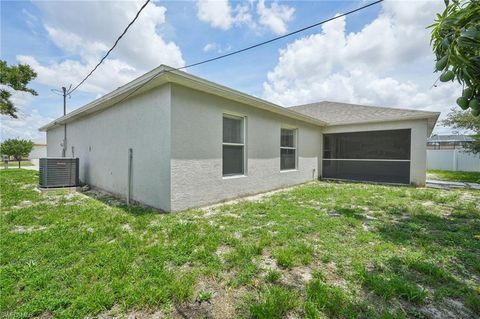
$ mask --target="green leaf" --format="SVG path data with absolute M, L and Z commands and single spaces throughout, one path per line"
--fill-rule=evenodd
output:
M 436 66 L 436 70 L 438 71 L 442 71 L 446 66 L 448 62 L 448 56 L 445 56 L 442 58 L 438 61 L 437 60 Z
M 443 82 L 447 82 L 453 80 L 455 76 L 454 72 L 450 70 L 449 70 L 445 72 L 440 76 L 440 81 Z
M 468 109 L 469 105 L 467 104 L 469 103 L 468 99 L 462 96 L 463 97 L 459 97 L 456 102 L 460 107 L 464 110 Z
M 463 90 L 463 94 L 462 94 L 466 99 L 470 99 L 472 97 L 473 93 L 473 89 L 467 87 Z

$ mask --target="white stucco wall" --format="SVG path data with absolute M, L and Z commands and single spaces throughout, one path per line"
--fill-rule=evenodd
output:
M 46 132 L 47 148 L 47 157 L 60 157 L 62 154 L 62 149 L 61 144 L 63 137 L 63 127 L 55 127 L 51 129 L 50 129 Z
M 168 211 L 170 210 L 170 85 L 165 85 L 147 92 L 102 111 L 79 119 L 72 123 L 67 124 L 67 156 L 72 156 L 72 145 L 74 149 L 74 156 L 80 158 L 80 181 L 125 198 L 128 190 L 128 149 L 133 148 L 133 179 L 132 198 L 141 203 Z M 47 131 L 47 153 L 49 157 L 61 156 L 62 151 L 63 127 L 58 127 Z
M 413 120 L 409 121 L 403 121 L 365 124 L 343 125 L 327 127 L 323 129 L 323 133 L 335 133 L 350 132 L 369 131 L 384 130 L 407 129 L 411 129 L 411 151 L 410 174 L 410 183 L 416 185 L 425 185 L 426 177 L 426 149 L 427 129 L 427 120 Z
M 172 84 L 172 139 L 171 178 L 172 210 L 180 210 L 228 199 L 311 181 L 318 177 L 318 163 L 321 150 L 322 136 L 319 128 L 249 106 L 231 101 L 212 95 L 178 86 Z M 245 177 L 222 177 L 222 122 L 224 112 L 246 116 L 246 145 L 247 159 Z M 280 172 L 280 130 L 283 124 L 298 128 L 298 170 Z

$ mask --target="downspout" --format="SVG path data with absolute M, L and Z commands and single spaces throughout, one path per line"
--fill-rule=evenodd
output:
M 127 191 L 127 205 L 130 206 L 132 194 L 132 168 L 133 152 L 132 148 L 129 148 L 128 151 L 128 164 Z

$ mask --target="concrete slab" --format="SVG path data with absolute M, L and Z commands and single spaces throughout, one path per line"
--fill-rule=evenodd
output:
M 426 182 L 426 186 L 431 188 L 444 189 L 469 189 L 480 190 L 480 184 L 475 183 L 457 182 L 452 181 L 434 180 L 427 180 Z
M 67 191 L 71 193 L 76 192 L 80 192 L 82 191 L 82 187 L 53 187 L 45 188 L 37 186 L 37 188 L 40 192 L 45 193 L 59 191 Z

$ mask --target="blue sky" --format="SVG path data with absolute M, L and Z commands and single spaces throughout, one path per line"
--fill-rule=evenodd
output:
M 430 87 L 437 77 L 432 72 L 434 62 L 428 43 L 428 31 L 424 27 L 433 21 L 434 14 L 443 8 L 442 1 L 402 1 L 389 0 L 353 15 L 251 51 L 201 66 L 190 68 L 188 72 L 285 106 L 324 100 L 329 100 L 397 107 L 404 107 L 446 112 L 453 106 L 459 87 L 452 83 L 436 88 Z M 156 1 L 149 4 L 129 32 L 109 58 L 83 86 L 68 99 L 68 111 L 75 109 L 163 63 L 178 66 L 189 64 L 250 45 L 319 21 L 368 3 L 364 1 Z M 2 117 L 2 139 L 16 137 L 42 139 L 43 135 L 36 131 L 38 127 L 62 114 L 62 97 L 52 93 L 51 89 L 78 83 L 108 49 L 141 5 L 140 1 L 116 1 L 104 2 L 82 1 L 55 2 L 1 1 L 1 57 L 11 64 L 28 63 L 38 72 L 38 78 L 30 84 L 39 94 L 36 98 L 20 93 L 13 99 L 20 109 L 20 119 L 14 120 Z

